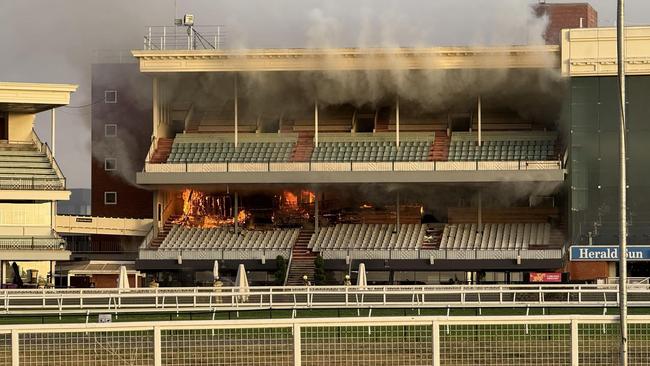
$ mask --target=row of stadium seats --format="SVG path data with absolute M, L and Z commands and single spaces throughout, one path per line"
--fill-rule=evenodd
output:
M 520 160 L 547 160 L 552 159 L 555 154 L 555 144 L 557 137 L 554 133 L 543 132 L 503 133 L 486 132 L 482 140 L 482 146 L 477 146 L 477 133 L 454 132 L 450 141 L 448 160 L 453 161 L 464 161 L 487 160 L 505 161 Z
M 421 247 L 426 231 L 426 225 L 420 224 L 406 224 L 400 225 L 400 229 L 397 233 L 395 224 L 338 224 L 334 226 L 321 228 L 318 234 L 313 236 L 309 243 L 309 247 L 315 250 L 348 248 L 355 249 L 416 249 Z
M 63 188 L 64 182 L 57 175 L 45 153 L 38 150 L 35 144 L 24 144 L 2 143 L 0 146 L 0 180 L 4 184 L 10 184 L 15 181 L 17 185 L 21 185 L 21 181 L 27 182 L 35 188 L 43 187 L 54 188 Z
M 262 231 L 254 230 L 243 230 L 235 235 L 233 228 L 229 227 L 205 228 L 191 228 L 178 225 L 174 225 L 161 244 L 159 249 L 166 250 L 177 250 L 181 249 L 190 250 L 235 249 L 291 249 L 298 236 L 299 229 L 267 230 Z
M 171 163 L 188 162 L 192 163 L 203 162 L 261 162 L 274 161 L 281 162 L 290 160 L 296 142 L 247 142 L 239 143 L 237 148 L 235 148 L 234 142 L 214 142 L 192 143 L 179 143 L 174 141 L 171 152 L 167 161 Z
M 550 244 L 551 225 L 547 223 L 520 223 L 516 224 L 498 223 L 489 223 L 483 224 L 483 229 L 482 233 L 478 233 L 478 224 L 474 223 L 469 224 L 449 224 L 445 226 L 439 248 L 443 250 L 457 250 L 461 249 L 476 250 L 487 250 L 494 249 L 498 250 L 517 249 L 527 249 L 532 245 L 546 245 Z
M 432 141 L 403 141 L 398 149 L 394 141 L 374 141 L 352 142 L 322 142 L 313 150 L 311 161 L 422 161 L 429 160 L 429 153 L 432 142 Z

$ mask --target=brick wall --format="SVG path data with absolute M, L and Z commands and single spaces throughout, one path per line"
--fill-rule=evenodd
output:
M 150 76 L 140 73 L 137 63 L 132 64 L 93 64 L 92 69 L 92 99 L 95 103 L 92 108 L 92 158 L 91 174 L 92 196 L 92 215 L 111 217 L 152 218 L 152 193 L 135 185 L 135 173 L 141 171 L 150 145 L 150 138 L 152 131 L 152 82 Z M 117 192 L 117 204 L 104 204 L 104 192 Z M 117 103 L 106 103 L 104 97 L 107 90 L 117 90 Z M 105 158 L 116 159 L 116 171 L 105 171 Z M 106 136 L 106 124 L 116 124 L 115 136 Z
M 544 37 L 547 44 L 560 44 L 561 29 L 576 28 L 580 28 L 580 19 L 582 19 L 582 28 L 590 28 L 598 26 L 598 14 L 588 3 L 569 3 L 565 4 L 539 4 L 535 6 L 535 11 L 538 16 L 548 16 L 548 23 Z

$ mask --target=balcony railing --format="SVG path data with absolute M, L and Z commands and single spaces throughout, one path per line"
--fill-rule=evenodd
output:
M 324 259 L 343 259 L 352 260 L 365 259 L 369 260 L 374 259 L 409 260 L 519 260 L 542 259 L 562 259 L 565 251 L 561 248 L 553 249 L 541 249 L 537 250 L 525 249 L 499 250 L 495 249 L 491 250 L 448 250 L 426 249 L 378 249 L 338 248 L 336 249 L 323 249 L 320 252 Z
M 0 239 L 0 250 L 63 250 L 65 242 L 62 238 L 54 237 L 49 238 L 37 237 L 22 237 L 10 238 L 4 237 Z
M 191 163 L 187 162 L 179 163 L 145 163 L 144 172 L 151 173 L 212 173 L 235 172 L 368 172 L 375 171 L 379 172 L 450 171 L 522 171 L 545 170 L 557 170 L 562 169 L 562 162 L 558 160 L 545 161 L 519 160 L 517 161 L 400 161 L 366 162 L 349 161 L 345 162 L 258 162 L 247 163 L 237 162 L 202 163 Z

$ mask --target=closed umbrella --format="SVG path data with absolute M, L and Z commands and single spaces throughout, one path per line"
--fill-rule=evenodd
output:
M 245 268 L 243 264 L 239 264 L 238 270 L 235 282 L 235 285 L 240 294 L 248 293 L 250 291 Z M 245 303 L 248 299 L 248 296 L 239 295 L 238 300 Z
M 366 273 L 365 264 L 364 263 L 360 263 L 358 270 L 357 287 L 358 285 L 359 289 L 364 289 L 367 285 L 367 277 Z
M 122 265 L 121 267 L 120 265 L 120 270 L 118 280 L 118 287 L 121 289 L 127 289 L 130 287 L 129 284 L 128 276 L 126 267 Z
M 215 281 L 219 279 L 219 265 L 217 260 L 214 261 L 213 272 L 213 278 Z

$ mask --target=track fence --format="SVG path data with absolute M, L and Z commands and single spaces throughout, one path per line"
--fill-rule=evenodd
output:
M 331 365 L 513 365 L 616 365 L 618 361 L 618 318 L 614 316 L 509 316 L 505 317 L 388 317 L 341 319 L 322 318 L 314 319 L 277 319 L 265 320 L 149 322 L 89 324 L 25 325 L 0 327 L 0 365 L 174 365 L 303 365 L 308 366 Z M 630 316 L 630 365 L 646 365 L 650 363 L 650 316 Z

